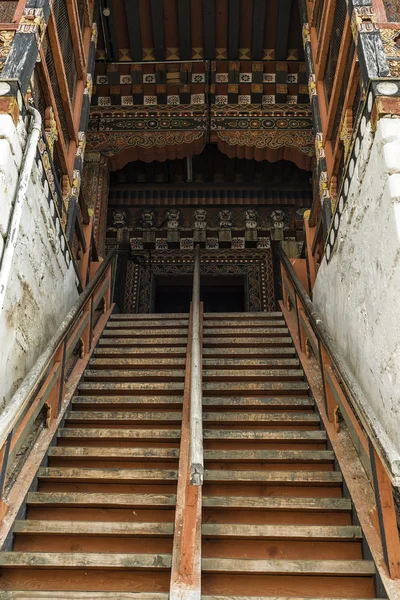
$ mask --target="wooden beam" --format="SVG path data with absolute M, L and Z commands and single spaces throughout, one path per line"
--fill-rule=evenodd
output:
M 111 45 L 111 52 L 112 60 L 119 61 L 119 48 L 118 41 L 116 24 L 115 19 L 116 8 L 116 4 L 114 0 L 111 0 L 110 9 L 110 16 L 106 17 L 109 31 L 110 35 Z
M 155 59 L 162 61 L 166 59 L 165 33 L 164 30 L 164 15 L 163 0 L 151 0 L 151 15 L 152 21 L 153 37 L 154 51 Z
M 203 38 L 204 40 L 204 59 L 209 60 L 215 59 L 215 0 L 203 0 L 204 4 Z
M 192 58 L 191 24 L 191 0 L 178 0 L 177 6 L 178 14 L 179 43 L 180 59 L 183 60 L 191 60 Z
M 252 32 L 252 43 L 251 54 L 253 60 L 262 60 L 264 51 L 263 49 L 264 43 L 265 18 L 266 14 L 266 0 L 253 0 Z
M 275 52 L 275 59 L 279 61 L 283 61 L 287 59 L 288 49 L 288 40 L 290 21 L 292 0 L 280 0 L 279 3 L 277 25 L 277 36 Z
M 228 19 L 228 58 L 231 60 L 237 60 L 239 57 L 239 42 L 240 20 L 240 0 L 229 0 Z
M 142 61 L 143 55 L 141 33 L 138 4 L 138 0 L 126 0 L 124 4 L 125 6 L 126 19 L 127 23 L 130 47 L 132 61 Z

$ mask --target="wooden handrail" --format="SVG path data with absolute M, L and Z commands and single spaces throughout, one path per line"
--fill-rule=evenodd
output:
M 93 278 L 48 343 L 44 351 L 35 363 L 10 401 L 0 417 L 0 490 L 1 498 L 0 517 L 4 515 L 4 506 L 3 490 L 8 464 L 21 446 L 34 420 L 44 405 L 48 406 L 48 422 L 57 418 L 62 401 L 66 362 L 80 339 L 83 343 L 83 355 L 91 350 L 93 334 L 93 313 L 104 298 L 104 310 L 110 309 L 113 283 L 113 266 L 116 253 L 114 249 L 101 264 Z
M 190 396 L 191 400 L 190 421 L 190 481 L 192 485 L 202 485 L 203 481 L 204 468 L 203 449 L 202 397 L 202 356 L 201 343 L 200 320 L 200 246 L 196 245 L 195 256 L 193 282 L 192 311 L 192 332 L 191 355 L 191 383 Z
M 281 263 L 307 316 L 316 337 L 322 343 L 344 386 L 354 411 L 365 429 L 376 451 L 380 457 L 394 485 L 399 485 L 400 469 L 400 456 L 394 445 L 390 440 L 371 408 L 360 386 L 349 368 L 343 355 L 326 327 L 320 314 L 306 292 L 295 272 L 292 265 L 283 249 L 279 246 L 278 255 Z

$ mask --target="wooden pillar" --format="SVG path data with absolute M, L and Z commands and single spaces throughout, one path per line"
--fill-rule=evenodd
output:
M 99 152 L 88 151 L 85 156 L 82 183 L 82 187 L 85 200 L 93 218 L 94 237 L 99 255 L 104 258 L 105 249 L 106 227 L 109 187 L 109 176 L 108 159 Z

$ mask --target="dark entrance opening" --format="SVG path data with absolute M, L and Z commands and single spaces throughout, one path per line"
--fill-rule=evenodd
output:
M 246 286 L 245 277 L 228 275 L 215 277 L 208 275 L 201 276 L 201 291 L 200 296 L 203 303 L 205 312 L 244 312 L 246 308 Z M 179 275 L 175 276 L 167 275 L 155 276 L 153 292 L 154 312 L 159 313 L 189 313 L 192 295 L 192 275 Z

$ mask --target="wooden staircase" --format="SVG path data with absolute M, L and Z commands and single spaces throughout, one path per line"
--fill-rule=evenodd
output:
M 188 334 L 188 315 L 112 315 L 46 459 L 38 472 L 34 488 L 27 496 L 24 512 L 15 523 L 8 550 L 0 553 L 0 600 L 165 600 L 169 599 Z M 206 314 L 204 318 L 203 361 L 204 481 L 202 519 L 202 597 L 211 600 L 330 598 L 375 598 L 375 565 L 370 559 L 345 486 L 281 313 L 237 314 Z

